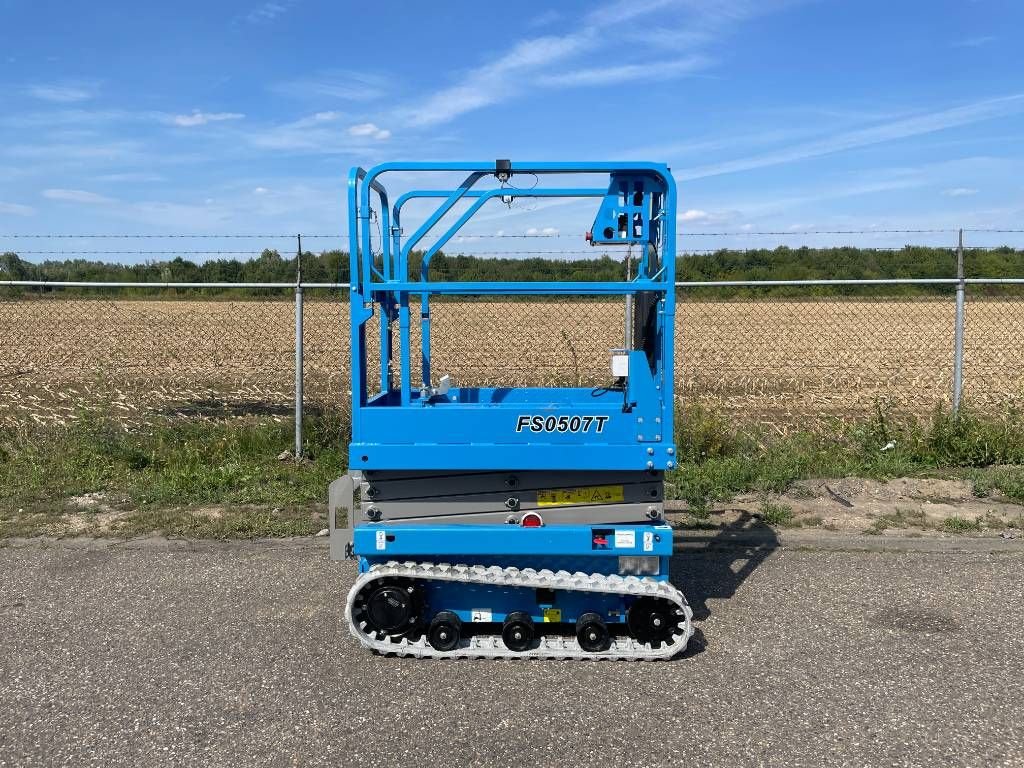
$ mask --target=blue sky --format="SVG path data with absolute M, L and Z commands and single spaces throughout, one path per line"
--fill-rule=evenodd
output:
M 0 0 L 0 104 L 0 232 L 344 232 L 343 182 L 348 166 L 397 159 L 645 159 L 668 162 L 681 183 L 683 231 L 729 231 L 981 227 L 1024 228 L 1024 4 L 1011 0 L 900 1 L 650 0 L 548 3 L 362 3 L 294 0 L 151 3 Z M 528 206 L 512 212 L 505 230 L 583 232 L 592 216 L 591 206 Z M 948 242 L 949 235 L 858 235 L 687 239 L 693 249 L 723 244 Z M 977 235 L 974 243 L 1024 242 L 1022 235 Z

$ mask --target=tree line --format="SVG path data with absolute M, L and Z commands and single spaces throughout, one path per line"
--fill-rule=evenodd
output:
M 679 256 L 677 263 L 677 279 L 685 281 L 721 281 L 922 278 L 956 277 L 956 253 L 948 248 L 909 246 L 895 251 L 849 247 L 824 248 L 722 249 L 711 253 Z M 198 263 L 180 256 L 169 260 L 130 264 L 74 259 L 29 262 L 11 251 L 0 255 L 0 280 L 90 281 L 101 282 L 295 282 L 298 259 L 267 249 L 257 259 L 213 259 Z M 430 260 L 430 280 L 473 281 L 613 281 L 625 279 L 624 254 L 607 252 L 590 259 L 565 260 L 549 258 L 491 258 L 439 252 Z M 898 285 L 853 289 L 842 287 L 807 287 L 705 289 L 706 294 L 737 296 L 765 293 L 796 295 L 831 293 L 914 294 L 949 293 L 949 286 Z M 967 277 L 1024 278 L 1024 250 L 1004 247 L 965 253 L 965 270 Z M 303 282 L 349 282 L 349 253 L 338 250 L 302 254 Z M 229 296 L 287 295 L 290 291 L 221 289 L 211 292 Z M 415 252 L 410 255 L 410 278 L 419 279 L 422 253 Z M 992 287 L 988 292 L 1008 292 L 1014 289 Z M 198 291 L 175 291 L 194 296 Z

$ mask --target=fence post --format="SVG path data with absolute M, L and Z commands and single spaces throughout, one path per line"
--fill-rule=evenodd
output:
M 958 415 L 962 398 L 963 382 L 964 323 L 965 307 L 965 285 L 963 239 L 963 229 L 961 228 L 958 235 L 956 301 L 954 339 L 954 359 L 952 405 L 953 414 Z
M 302 457 L 303 449 L 303 351 L 304 338 L 303 325 L 302 251 L 301 234 L 296 236 L 298 243 L 295 294 L 295 392 L 294 397 L 295 419 L 295 438 L 294 457 L 297 461 Z

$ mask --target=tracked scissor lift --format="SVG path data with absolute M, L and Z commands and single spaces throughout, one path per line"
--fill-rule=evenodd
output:
M 360 644 L 379 653 L 427 657 L 664 659 L 683 651 L 691 635 L 691 611 L 680 591 L 668 581 L 673 532 L 663 519 L 663 472 L 673 468 L 673 344 L 676 193 L 668 167 L 650 163 L 513 163 L 503 159 L 493 163 L 390 163 L 350 172 L 348 190 L 350 228 L 352 427 L 348 473 L 330 486 L 330 556 L 357 558 L 359 574 L 348 596 L 344 616 Z M 460 387 L 431 371 L 430 300 L 437 296 L 621 296 L 626 306 L 623 349 L 610 351 L 609 385 L 600 388 Z M 600 206 L 589 239 L 593 244 L 626 246 L 635 258 L 620 282 L 440 282 L 428 280 L 430 259 L 490 201 L 508 203 L 518 198 L 596 198 Z M 466 176 L 454 189 L 429 188 L 405 193 L 392 202 L 382 181 L 391 173 L 429 177 Z M 403 234 L 402 207 L 416 198 L 434 209 L 410 235 Z M 414 325 L 410 301 L 418 300 L 422 355 L 414 364 L 410 350 Z M 369 366 L 367 337 L 371 326 L 380 346 L 379 365 Z M 597 183 L 588 187 L 552 187 L 545 183 L 571 177 Z M 423 254 L 419 275 L 408 274 L 413 249 Z

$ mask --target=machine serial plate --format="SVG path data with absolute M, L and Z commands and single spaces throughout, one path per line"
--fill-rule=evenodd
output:
M 597 486 L 544 490 L 537 490 L 537 503 L 539 507 L 546 507 L 585 504 L 598 504 L 618 502 L 624 502 L 624 485 L 605 485 Z

